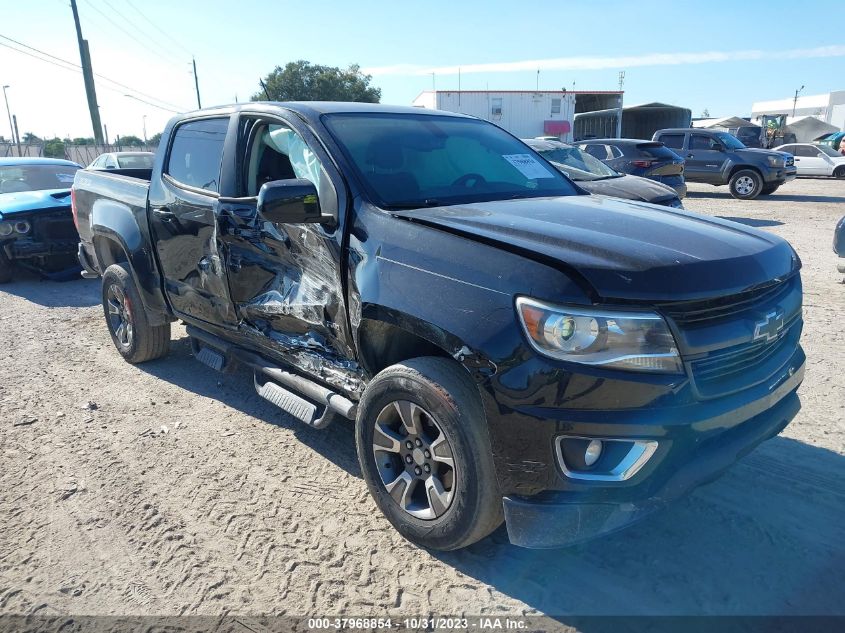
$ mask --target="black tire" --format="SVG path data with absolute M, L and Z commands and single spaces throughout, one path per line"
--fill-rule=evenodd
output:
M 434 357 L 422 357 L 396 364 L 380 372 L 368 386 L 361 401 L 356 423 L 356 444 L 359 461 L 368 487 L 378 507 L 402 536 L 414 543 L 430 549 L 447 551 L 465 547 L 488 535 L 500 525 L 503 519 L 502 498 L 498 490 L 491 447 L 484 414 L 477 389 L 465 370 L 453 360 Z M 379 416 L 391 411 L 394 402 L 408 403 L 422 408 L 421 420 L 432 421 L 445 437 L 453 463 L 449 505 L 435 518 L 418 518 L 391 496 L 376 461 L 375 430 Z M 429 480 L 435 478 L 434 471 L 416 481 L 423 487 L 422 495 L 435 513 L 435 503 L 428 491 Z M 380 467 L 388 467 L 381 459 L 389 459 L 394 453 L 380 453 Z M 402 472 L 407 455 L 397 461 L 402 466 L 395 472 Z M 401 492 L 404 501 L 407 488 L 417 489 L 405 483 Z M 405 451 L 405 440 L 415 435 L 405 435 L 400 443 Z M 430 445 L 433 453 L 439 451 L 435 442 Z M 409 463 L 408 469 L 416 468 L 415 463 Z M 432 467 L 442 467 L 432 461 Z
M 113 264 L 107 268 L 102 278 L 102 300 L 107 326 L 115 346 L 126 361 L 135 364 L 163 357 L 168 353 L 171 334 L 170 324 L 155 326 L 150 325 L 143 305 L 131 274 L 125 264 Z M 123 306 L 119 315 L 115 311 L 123 296 Z M 124 331 L 120 330 L 119 323 L 124 323 Z
M 760 193 L 760 195 L 770 195 L 774 193 L 778 189 L 780 185 L 779 184 L 777 185 L 767 185 L 763 187 Z
M 729 184 L 730 193 L 734 198 L 744 200 L 752 200 L 759 196 L 763 189 L 763 181 L 761 175 L 756 171 L 749 169 L 744 169 L 736 172 L 731 178 Z
M 845 179 L 845 166 L 839 166 L 834 170 L 833 175 L 835 178 L 840 179 Z
M 4 284 L 11 281 L 13 273 L 13 265 L 12 263 L 4 251 L 2 247 L 0 247 L 0 284 Z

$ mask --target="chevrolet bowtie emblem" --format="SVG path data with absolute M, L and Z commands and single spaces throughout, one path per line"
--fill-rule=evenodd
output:
M 784 327 L 784 314 L 782 310 L 777 310 L 767 314 L 764 319 L 755 323 L 755 327 L 753 339 L 755 341 L 765 340 L 767 342 L 777 339 Z

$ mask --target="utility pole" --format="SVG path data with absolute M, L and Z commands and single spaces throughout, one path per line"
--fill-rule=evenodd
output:
M 797 101 L 800 92 L 804 89 L 805 85 L 803 85 L 798 89 L 796 89 L 794 98 L 793 105 L 792 117 L 794 118 L 796 113 Z
M 2 85 L 4 97 L 8 117 L 11 134 L 11 143 L 14 143 L 15 141 L 14 127 L 12 123 L 12 118 L 10 110 L 8 103 L 8 98 L 5 90 L 11 87 L 8 85 Z
M 107 125 L 103 124 L 104 131 L 105 143 L 106 148 L 104 149 L 108 150 L 108 147 L 109 143 Z
M 195 81 L 195 86 L 197 99 L 198 109 L 202 108 L 201 104 L 199 87 L 198 84 L 198 80 L 196 64 L 195 58 L 192 58 L 193 69 L 193 73 Z
M 147 116 L 148 115 L 143 115 L 142 119 L 143 131 L 143 136 L 145 147 L 147 144 L 146 120 Z
M 76 0 L 70 0 L 74 19 L 77 36 L 85 88 L 94 135 L 95 143 L 103 144 L 103 134 L 97 102 L 93 73 L 89 49 L 87 40 L 83 39 L 76 2 Z
M 20 137 L 18 129 L 17 120 L 15 115 L 13 115 L 13 127 L 14 135 L 16 139 L 16 143 L 19 157 L 22 157 L 20 139 Z

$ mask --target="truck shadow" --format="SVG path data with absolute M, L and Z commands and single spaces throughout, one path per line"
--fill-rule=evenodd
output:
M 767 227 L 784 225 L 784 223 L 780 221 L 767 219 L 730 216 L 717 216 L 719 218 L 743 224 L 747 226 L 756 227 Z
M 728 471 L 723 477 L 627 530 L 584 544 L 557 550 L 527 550 L 510 545 L 504 526 L 475 545 L 457 552 L 429 552 L 436 558 L 498 591 L 525 603 L 533 610 L 590 633 L 613 629 L 619 621 L 585 620 L 574 615 L 708 615 L 845 614 L 845 488 L 845 456 L 781 436 L 768 441 Z M 298 440 L 353 476 L 362 477 L 355 453 L 352 424 L 336 423 L 321 431 L 313 430 L 286 415 L 254 393 L 251 372 L 240 367 L 225 376 L 196 364 L 187 336 L 173 341 L 168 358 L 139 365 L 140 369 L 197 394 L 213 398 L 256 419 L 294 432 Z
M 766 442 L 716 481 L 627 530 L 574 547 L 551 551 L 520 549 L 509 545 L 504 528 L 465 550 L 436 556 L 464 573 L 567 624 L 567 615 L 709 615 L 844 614 L 845 560 L 845 495 L 841 483 L 845 475 L 845 456 L 781 436 Z M 590 620 L 570 619 L 572 625 L 589 632 Z M 607 630 L 597 621 L 593 630 Z
M 832 203 L 845 202 L 845 196 L 804 195 L 794 194 L 785 194 L 775 193 L 768 196 L 761 196 L 752 201 L 747 201 L 737 200 L 736 202 L 740 204 L 767 202 L 807 202 Z M 727 191 L 714 191 L 710 192 L 694 191 L 689 191 L 686 197 L 694 199 L 703 199 L 708 198 L 729 200 L 734 198 Z
M 20 297 L 34 303 L 47 307 L 89 307 L 101 304 L 101 285 L 100 280 L 90 280 L 81 278 L 68 282 L 59 282 L 40 279 L 37 274 L 16 268 L 13 280 L 9 283 L 0 285 L 0 292 Z
M 291 430 L 299 441 L 325 457 L 351 475 L 360 478 L 361 474 L 355 451 L 354 428 L 352 423 L 345 423 L 341 420 L 320 431 L 310 428 L 260 397 L 254 389 L 252 370 L 241 366 L 234 366 L 233 371 L 222 374 L 199 363 L 193 356 L 189 336 L 171 340 L 170 351 L 166 358 L 137 365 L 139 369 L 196 394 L 217 400 L 228 406 L 265 423 Z

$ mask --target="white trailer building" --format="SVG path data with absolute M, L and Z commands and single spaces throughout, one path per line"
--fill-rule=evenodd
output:
M 845 132 L 845 89 L 822 94 L 799 96 L 796 101 L 793 97 L 770 101 L 755 102 L 752 106 L 752 119 L 754 120 L 763 115 L 786 115 L 793 117 L 812 116 Z
M 495 123 L 521 139 L 545 135 L 557 137 L 564 141 L 573 141 L 575 113 L 622 108 L 623 91 L 476 91 L 466 90 L 461 91 L 423 91 L 413 102 L 413 106 L 472 115 Z

